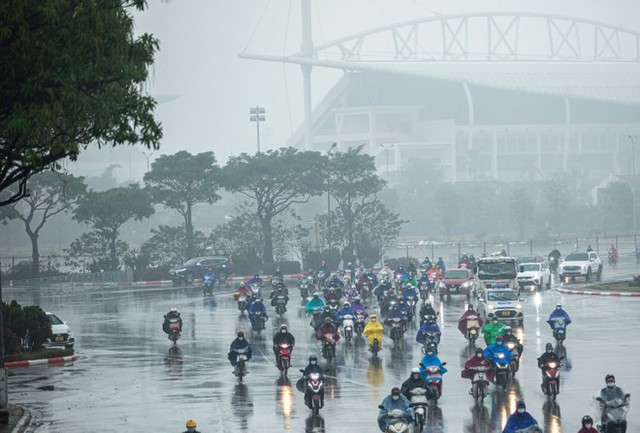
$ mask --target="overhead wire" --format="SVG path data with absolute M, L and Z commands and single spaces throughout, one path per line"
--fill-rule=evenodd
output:
M 267 10 L 271 4 L 271 0 L 268 0 L 266 5 L 265 6 L 255 27 L 251 35 L 249 40 L 246 45 L 242 53 L 246 52 L 247 49 L 253 40 L 262 21 L 265 15 Z
M 284 82 L 288 114 L 289 118 L 290 134 L 291 136 L 293 133 L 293 126 L 292 113 L 288 88 L 288 84 L 285 66 L 287 65 L 282 61 L 282 70 Z M 289 5 L 286 24 L 285 29 L 284 39 L 282 49 L 282 56 L 285 56 L 290 20 L 292 4 L 293 0 L 289 0 Z

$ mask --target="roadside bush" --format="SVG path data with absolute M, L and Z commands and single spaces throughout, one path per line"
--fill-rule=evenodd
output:
M 171 265 L 163 265 L 154 267 L 141 270 L 134 273 L 134 281 L 153 281 L 164 280 L 168 279 L 169 275 L 169 270 L 171 267 Z
M 38 306 L 33 305 L 23 307 L 26 328 L 28 328 L 32 340 L 33 348 L 37 349 L 41 348 L 46 339 L 51 337 L 52 335 L 51 323 L 47 317 L 45 312 Z
M 340 264 L 341 258 L 340 250 L 336 248 L 333 248 L 320 251 L 310 251 L 303 257 L 304 269 L 306 270 L 310 269 L 316 271 L 320 266 L 322 260 L 325 260 L 330 271 L 335 272 Z
M 51 324 L 44 311 L 38 306 L 28 306 L 22 307 L 14 300 L 9 304 L 3 303 L 2 307 L 4 316 L 4 339 L 5 354 L 14 354 L 22 351 L 21 341 L 28 330 L 31 338 L 33 351 L 41 348 L 45 340 L 51 336 Z
M 391 269 L 395 269 L 400 265 L 406 269 L 410 263 L 413 263 L 416 268 L 419 268 L 420 262 L 416 258 L 410 257 L 409 258 L 405 257 L 397 258 L 386 259 L 385 262 Z
M 51 269 L 46 269 L 42 260 L 40 266 L 40 273 L 34 273 L 32 266 L 32 261 L 20 261 L 8 272 L 4 274 L 6 279 L 13 280 L 29 279 L 33 278 L 54 276 L 63 275 L 59 271 L 52 267 Z

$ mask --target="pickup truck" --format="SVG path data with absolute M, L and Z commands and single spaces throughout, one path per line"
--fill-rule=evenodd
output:
M 601 260 L 596 252 L 593 251 L 589 252 L 571 252 L 560 264 L 558 271 L 560 279 L 563 282 L 568 279 L 574 282 L 576 277 L 584 277 L 588 283 L 594 275 L 597 279 L 601 278 L 603 266 Z

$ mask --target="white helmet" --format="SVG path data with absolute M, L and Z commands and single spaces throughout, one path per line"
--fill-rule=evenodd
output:
M 412 367 L 411 373 L 414 374 L 420 374 L 420 369 L 416 367 L 414 367 L 413 369 Z
M 177 312 L 177 308 L 176 307 L 172 307 L 170 311 L 173 312 Z

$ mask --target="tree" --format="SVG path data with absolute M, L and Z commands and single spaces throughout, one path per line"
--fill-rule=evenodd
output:
M 149 194 L 144 190 L 140 189 L 135 183 L 127 187 L 119 187 L 100 192 L 91 191 L 76 203 L 77 205 L 73 212 L 73 218 L 78 221 L 92 226 L 97 235 L 109 241 L 110 263 L 109 270 L 115 270 L 119 267 L 116 251 L 116 242 L 119 235 L 119 229 L 123 224 L 131 219 L 139 221 L 152 215 L 154 211 Z
M 386 183 L 376 175 L 375 161 L 373 157 L 362 153 L 363 145 L 356 148 L 351 148 L 344 152 L 336 152 L 330 156 L 327 168 L 327 187 L 331 195 L 337 203 L 343 219 L 345 234 L 345 246 L 343 260 L 349 260 L 353 256 L 354 246 L 354 222 L 355 216 L 354 207 L 358 199 L 362 205 L 367 198 L 381 190 Z
M 510 196 L 510 207 L 511 215 L 518 227 L 519 239 L 524 241 L 526 225 L 528 222 L 532 220 L 532 215 L 534 210 L 534 206 L 528 191 L 526 188 L 520 188 L 513 191 Z
M 173 155 L 162 155 L 152 163 L 151 170 L 144 175 L 144 180 L 150 189 L 154 202 L 163 204 L 167 207 L 178 211 L 184 217 L 186 234 L 186 258 L 192 258 L 194 254 L 194 238 L 192 218 L 192 207 L 199 203 L 207 203 L 211 204 L 220 199 L 220 196 L 216 194 L 219 171 L 213 151 L 193 155 L 186 151 L 181 151 Z
M 435 192 L 435 197 L 432 202 L 435 206 L 435 211 L 438 218 L 438 222 L 442 228 L 447 239 L 449 239 L 453 228 L 460 222 L 460 213 L 462 210 L 459 203 L 460 201 L 460 195 L 455 185 L 447 184 Z
M 568 180 L 565 175 L 555 175 L 552 179 L 545 182 L 543 189 L 544 196 L 547 201 L 548 207 L 548 213 L 549 217 L 548 226 L 555 228 L 556 232 L 560 232 L 562 228 L 563 213 L 571 206 L 573 202 Z
M 129 9 L 144 10 L 146 0 L 58 1 L 54 0 L 30 1 L 11 0 L 0 3 L 0 171 L 0 193 L 12 188 L 12 193 L 0 199 L 0 206 L 16 202 L 27 194 L 27 180 L 34 174 L 50 168 L 60 168 L 59 161 L 69 158 L 74 161 L 81 150 L 93 142 L 100 146 L 142 143 L 146 147 L 157 148 L 162 134 L 161 125 L 152 117 L 156 102 L 145 94 L 144 86 L 158 46 L 158 41 L 148 34 L 134 35 L 134 18 Z
M 147 256 L 151 264 L 175 265 L 184 263 L 188 259 L 187 250 L 187 238 L 184 226 L 173 227 L 165 225 L 161 225 L 156 229 L 151 228 L 152 237 L 145 242 L 140 248 L 140 254 Z M 195 255 L 203 255 L 205 251 L 203 247 L 195 247 Z M 204 233 L 196 231 L 195 236 L 200 239 L 204 239 Z
M 311 196 L 322 194 L 323 188 L 323 171 L 325 160 L 318 152 L 305 151 L 301 152 L 294 148 L 289 147 L 265 152 L 259 152 L 253 156 L 244 153 L 238 156 L 232 157 L 222 171 L 221 182 L 224 188 L 232 192 L 238 192 L 255 201 L 255 214 L 259 221 L 262 234 L 264 238 L 263 251 L 263 258 L 266 264 L 273 264 L 273 237 L 272 220 L 289 209 L 293 205 L 297 203 L 306 203 Z
M 632 190 L 628 183 L 617 181 L 608 184 L 601 192 L 598 200 L 600 205 L 603 219 L 604 232 L 613 231 L 618 233 L 631 231 L 633 224 L 633 205 L 634 203 Z
M 115 246 L 115 261 L 112 256 L 110 240 L 101 233 L 97 231 L 91 231 L 83 234 L 72 242 L 69 248 L 62 250 L 70 257 L 66 264 L 75 267 L 82 267 L 86 266 L 90 272 L 99 272 L 107 270 L 114 270 L 119 268 L 120 264 L 119 258 L 124 257 L 130 252 L 130 247 L 128 243 L 121 240 L 117 240 Z M 91 262 L 87 263 L 87 258 L 91 258 Z
M 25 230 L 31 241 L 32 251 L 32 275 L 38 275 L 40 270 L 40 257 L 38 241 L 41 230 L 49 219 L 63 212 L 67 212 L 79 198 L 86 193 L 86 188 L 82 178 L 67 174 L 48 171 L 36 174 L 28 180 L 28 195 L 24 196 L 21 200 L 6 207 L 6 219 L 20 219 L 24 224 Z

